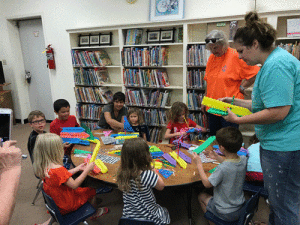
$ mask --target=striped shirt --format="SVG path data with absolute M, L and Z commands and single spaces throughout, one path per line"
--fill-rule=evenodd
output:
M 122 217 L 137 219 L 148 220 L 153 221 L 156 225 L 165 224 L 170 224 L 170 217 L 168 212 L 166 208 L 161 207 L 160 205 L 156 204 L 156 200 L 152 190 L 156 186 L 158 179 L 158 175 L 154 172 L 150 170 L 141 172 L 141 192 L 138 188 L 134 180 L 131 180 L 131 189 L 129 193 L 123 192 L 123 198 L 124 204 L 123 213 Z

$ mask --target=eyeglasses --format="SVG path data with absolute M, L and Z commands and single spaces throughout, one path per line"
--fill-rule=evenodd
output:
M 44 119 L 41 120 L 33 121 L 32 120 L 31 124 L 35 124 L 35 125 L 46 122 L 46 120 Z
M 206 44 L 207 44 L 211 42 L 212 43 L 217 43 L 215 42 L 219 40 L 222 38 L 206 38 L 205 40 Z

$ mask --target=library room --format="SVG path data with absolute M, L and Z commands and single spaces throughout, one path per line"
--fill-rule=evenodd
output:
M 299 206 L 300 180 L 299 168 L 300 156 L 300 83 L 298 79 L 300 72 L 300 2 L 295 0 L 232 0 L 228 1 L 208 0 L 109 0 L 65 1 L 12 0 L 0 2 L 0 202 L 0 224 L 22 225 L 37 224 L 101 224 L 105 225 L 140 224 L 208 225 L 263 224 L 281 225 L 300 224 Z

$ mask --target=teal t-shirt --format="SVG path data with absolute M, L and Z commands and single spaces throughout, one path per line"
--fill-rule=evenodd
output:
M 285 50 L 278 47 L 270 54 L 257 75 L 253 89 L 252 96 L 252 109 L 253 113 L 261 111 L 267 108 L 291 105 L 291 107 L 287 116 L 282 120 L 275 123 L 255 125 L 255 131 L 262 147 L 267 150 L 280 151 L 291 151 L 300 150 L 300 61 Z

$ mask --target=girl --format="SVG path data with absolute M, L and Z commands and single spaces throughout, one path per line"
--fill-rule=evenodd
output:
M 142 138 L 146 141 L 150 141 L 149 132 L 147 125 L 140 125 L 143 123 L 143 119 L 141 111 L 137 108 L 131 108 L 128 112 L 127 119 L 128 117 L 128 122 L 130 123 L 132 127 L 135 132 L 139 132 L 141 138 Z
M 170 139 L 170 143 L 172 143 L 175 139 L 179 137 L 183 134 L 186 136 L 185 139 L 187 139 L 187 135 L 186 131 L 193 127 L 201 129 L 201 132 L 207 132 L 206 128 L 204 128 L 196 124 L 195 122 L 188 118 L 189 111 L 187 105 L 181 102 L 174 102 L 170 110 L 168 117 L 169 121 L 165 135 L 165 139 Z
M 149 151 L 149 147 L 145 141 L 141 138 L 137 138 L 135 139 L 127 139 L 124 143 L 121 152 L 121 163 L 118 169 L 117 178 L 117 183 L 120 190 L 123 191 L 123 197 L 124 205 L 122 217 L 147 220 L 152 221 L 156 224 L 170 224 L 170 217 L 168 211 L 164 208 L 157 204 L 151 188 L 155 188 L 158 190 L 164 190 L 164 183 L 162 179 L 155 170 L 151 166 L 152 159 Z
M 58 135 L 51 133 L 47 133 L 38 135 L 34 150 L 34 162 L 33 164 L 35 175 L 44 180 L 43 189 L 48 195 L 52 197 L 59 209 L 61 214 L 63 215 L 76 210 L 88 201 L 96 208 L 96 190 L 88 187 L 83 188 L 79 187 L 89 173 L 94 167 L 95 163 L 86 164 L 84 163 L 68 171 L 61 165 L 64 153 L 64 150 L 62 140 Z M 102 215 L 106 214 L 108 212 L 108 208 L 104 207 L 98 209 L 91 219 L 95 219 Z M 74 180 L 72 175 L 80 171 L 82 171 L 81 175 Z M 47 225 L 51 218 L 45 223 Z

